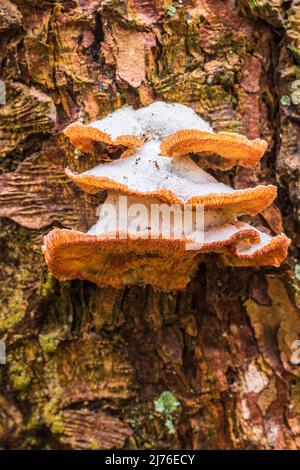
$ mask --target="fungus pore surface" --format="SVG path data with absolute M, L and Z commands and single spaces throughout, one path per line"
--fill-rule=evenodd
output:
M 201 256 L 206 253 L 221 253 L 227 265 L 252 266 L 279 265 L 285 259 L 290 241 L 283 233 L 274 237 L 236 218 L 241 215 L 256 215 L 271 204 L 276 196 L 276 187 L 270 185 L 236 190 L 218 181 L 193 161 L 189 154 L 195 154 L 206 161 L 206 167 L 216 167 L 223 169 L 239 164 L 247 167 L 256 165 L 266 149 L 266 143 L 258 138 L 252 141 L 238 134 L 224 133 L 214 133 L 209 125 L 191 109 L 179 104 L 169 104 L 157 102 L 147 107 L 136 110 L 125 107 L 100 120 L 87 125 L 76 123 L 69 125 L 65 132 L 76 147 L 87 152 L 96 152 L 95 142 L 101 142 L 106 145 L 124 147 L 125 151 L 118 160 L 99 165 L 81 174 L 76 174 L 67 168 L 67 175 L 86 192 L 94 193 L 100 190 L 108 190 L 108 196 L 98 211 L 99 221 L 86 233 L 64 229 L 54 229 L 45 237 L 43 249 L 49 269 L 56 278 L 63 280 L 78 278 L 90 280 L 100 286 L 111 286 L 118 288 L 130 284 L 150 284 L 156 288 L 168 291 L 183 289 L 197 270 Z M 130 155 L 125 149 L 131 149 Z

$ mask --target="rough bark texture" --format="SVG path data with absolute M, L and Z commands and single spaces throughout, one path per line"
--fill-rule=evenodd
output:
M 297 262 L 297 226 L 299 222 L 300 90 L 296 80 L 300 78 L 300 2 L 275 0 L 228 1 L 214 0 L 102 0 L 2 0 L 0 8 L 0 75 L 7 88 L 7 105 L 0 105 L 1 171 L 1 291 L 0 332 L 7 349 L 7 363 L 0 366 L 0 441 L 3 448 L 142 449 L 146 448 L 181 449 L 300 449 L 300 367 L 295 359 L 295 340 L 300 339 L 299 292 L 300 266 Z M 75 119 L 93 120 L 126 103 L 136 106 L 147 105 L 155 99 L 180 102 L 191 106 L 218 130 L 239 130 L 251 138 L 261 136 L 269 142 L 269 151 L 255 171 L 243 169 L 229 172 L 222 179 L 239 188 L 269 181 L 279 185 L 279 199 L 255 221 L 276 233 L 284 229 L 293 240 L 288 261 L 279 269 L 233 269 L 222 265 L 217 256 L 205 256 L 196 277 L 184 292 L 167 294 L 153 291 L 150 286 L 118 290 L 99 288 L 85 281 L 59 282 L 48 276 L 41 251 L 42 236 L 55 226 L 85 230 L 94 222 L 96 207 L 102 195 L 87 196 L 67 180 L 63 169 L 67 165 L 76 170 L 88 168 L 93 162 L 78 155 L 59 131 Z

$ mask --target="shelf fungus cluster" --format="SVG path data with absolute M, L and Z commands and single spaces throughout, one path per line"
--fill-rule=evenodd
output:
M 276 196 L 276 187 L 270 185 L 236 190 L 216 180 L 210 173 L 210 168 L 222 170 L 237 166 L 254 167 L 266 151 L 266 142 L 260 139 L 250 140 L 241 135 L 232 133 L 214 133 L 209 125 L 192 110 L 184 105 L 158 102 L 137 111 L 127 106 L 100 120 L 87 125 L 73 123 L 64 130 L 75 147 L 84 152 L 94 154 L 100 161 L 99 165 L 81 174 L 76 174 L 67 168 L 67 174 L 84 192 L 93 193 L 107 189 L 107 198 L 99 208 L 99 221 L 86 233 L 64 229 L 54 229 L 45 237 L 43 249 L 49 269 L 56 278 L 66 280 L 77 278 L 90 280 L 100 286 L 112 286 L 117 288 L 131 284 L 150 284 L 159 289 L 170 291 L 184 288 L 195 272 L 203 253 L 220 253 L 229 265 L 244 266 L 278 266 L 285 259 L 290 241 L 284 234 L 272 236 L 237 218 L 243 215 L 257 215 L 272 203 Z

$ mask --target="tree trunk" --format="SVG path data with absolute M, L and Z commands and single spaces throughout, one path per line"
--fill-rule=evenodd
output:
M 1 168 L 1 287 L 0 334 L 6 349 L 6 364 L 0 365 L 0 441 L 3 448 L 50 449 L 148 449 L 291 449 L 300 448 L 300 339 L 299 292 L 300 266 L 297 262 L 297 237 L 299 178 L 300 62 L 299 1 L 167 0 L 64 0 L 2 0 L 0 8 L 0 74 L 6 88 L 6 104 L 0 104 Z M 86 195 L 66 179 L 65 166 L 82 171 L 91 166 L 91 159 L 80 157 L 60 132 L 68 123 L 81 118 L 87 122 L 103 116 L 126 103 L 137 107 L 149 104 L 155 99 L 186 104 L 211 123 L 215 130 L 240 131 L 250 138 L 261 137 L 268 141 L 268 152 L 256 170 L 238 169 L 222 175 L 224 181 L 238 188 L 269 182 L 279 187 L 277 203 L 255 218 L 255 223 L 276 233 L 284 230 L 293 240 L 288 261 L 279 269 L 267 268 L 258 269 L 225 267 L 216 255 L 205 256 L 195 277 L 184 292 L 159 293 L 148 286 L 122 289 L 100 288 L 86 281 L 59 282 L 48 275 L 41 249 L 43 236 L 56 226 L 85 231 L 94 223 L 96 210 L 102 195 Z

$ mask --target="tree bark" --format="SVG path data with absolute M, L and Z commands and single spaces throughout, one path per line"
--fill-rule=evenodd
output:
M 299 1 L 165 0 L 65 0 L 2 0 L 0 8 L 0 77 L 6 87 L 6 104 L 0 104 L 1 168 L 0 208 L 1 222 L 1 286 L 0 335 L 6 347 L 6 364 L 0 365 L 0 440 L 2 448 L 51 449 L 148 449 L 300 449 L 300 369 L 297 349 L 300 338 L 299 293 L 300 266 L 297 261 L 299 210 L 299 182 L 300 94 Z M 268 141 L 268 152 L 256 170 L 238 169 L 218 176 L 238 188 L 269 182 L 279 186 L 277 202 L 254 221 L 276 234 L 283 230 L 293 239 L 289 258 L 281 268 L 232 268 L 224 266 L 216 255 L 205 256 L 195 277 L 184 292 L 163 293 L 146 286 L 115 290 L 80 281 L 59 282 L 48 275 L 41 249 L 43 236 L 54 226 L 86 231 L 95 220 L 95 210 L 103 195 L 90 196 L 83 193 L 66 179 L 65 166 L 82 171 L 95 162 L 77 154 L 60 132 L 67 124 L 77 119 L 90 121 L 103 116 L 126 103 L 136 107 L 149 104 L 156 99 L 186 104 L 210 122 L 215 130 L 239 131 L 251 138 L 262 137 Z

